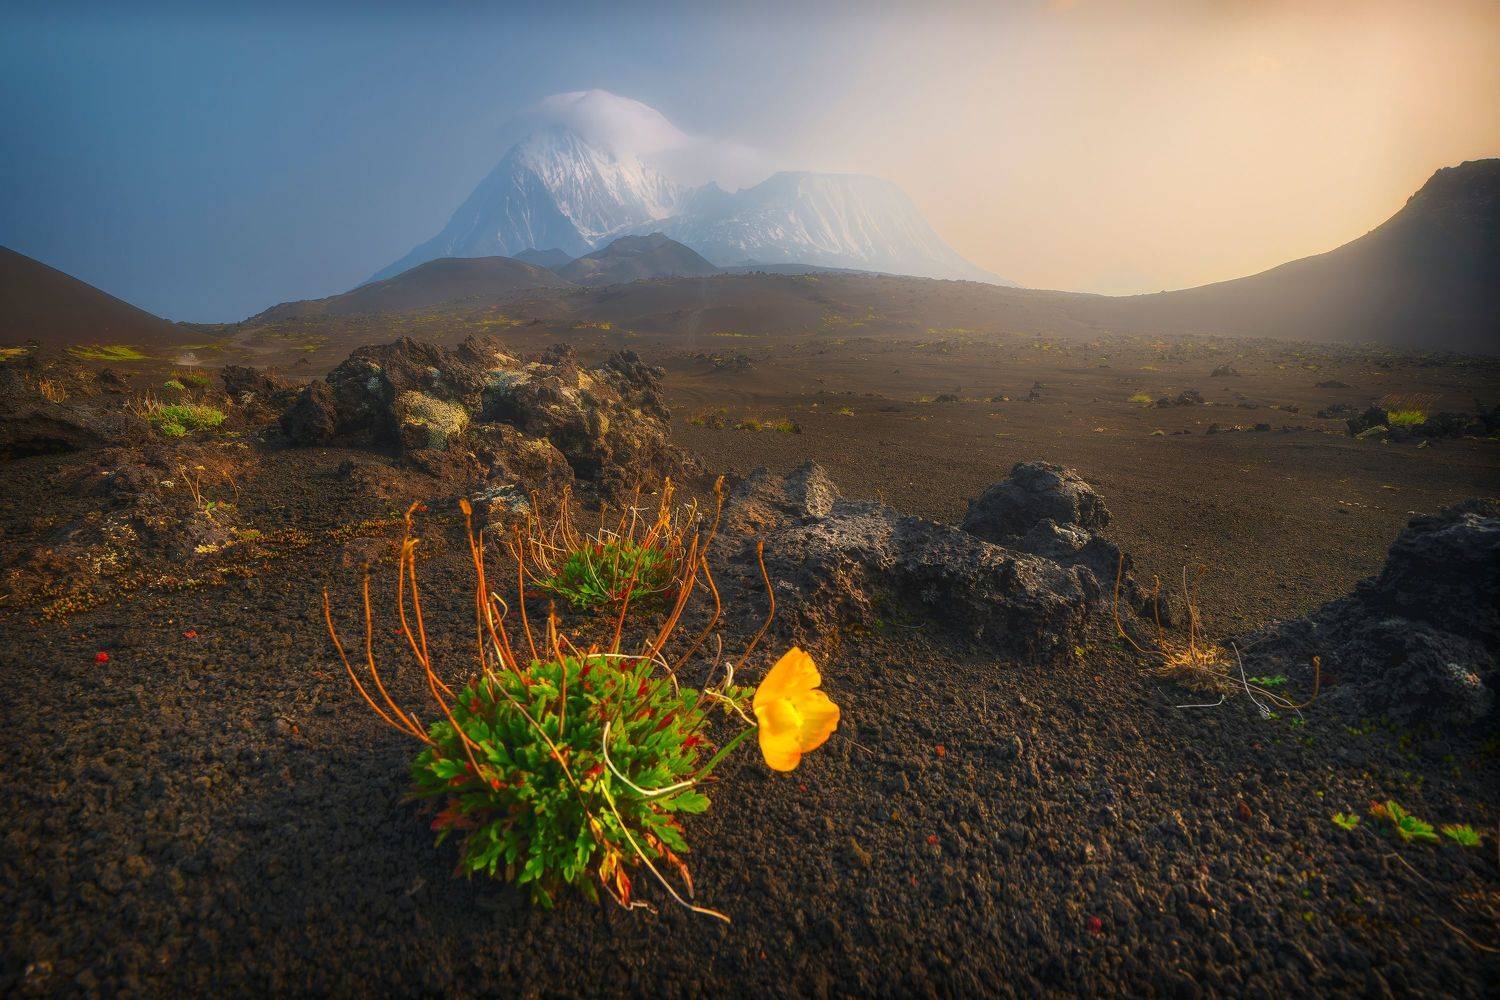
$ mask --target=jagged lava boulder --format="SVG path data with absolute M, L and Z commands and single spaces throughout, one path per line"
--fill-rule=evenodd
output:
M 889 610 L 904 609 L 954 628 L 1000 652 L 1027 659 L 1049 659 L 1071 648 L 1080 638 L 1086 621 L 1106 600 L 1106 591 L 1089 567 L 994 544 L 971 531 L 899 513 L 881 504 L 843 500 L 825 470 L 810 462 L 780 479 L 758 469 L 736 487 L 726 507 L 718 546 L 728 551 L 726 577 L 745 597 L 734 603 L 758 605 L 750 596 L 761 584 L 754 553 L 755 543 L 763 540 L 766 568 L 775 588 L 780 628 L 798 637 L 824 637 L 851 623 L 869 624 Z M 1103 508 L 1100 502 L 1092 515 L 1097 524 Z
M 1120 577 L 1122 603 L 1139 613 L 1159 616 L 1163 624 L 1171 624 L 1173 617 L 1166 602 L 1157 607 L 1132 575 L 1133 561 L 1100 532 L 1109 524 L 1110 514 L 1100 494 L 1073 470 L 1039 460 L 1014 464 L 1007 478 L 987 488 L 979 497 L 969 503 L 961 529 L 1000 546 L 1088 570 L 1099 587 L 1112 591 L 1116 578 Z
M 1255 673 L 1304 672 L 1313 655 L 1321 657 L 1324 674 L 1333 682 L 1319 701 L 1361 718 L 1385 716 L 1401 724 L 1448 727 L 1480 722 L 1496 728 L 1495 698 L 1497 654 L 1500 649 L 1500 507 L 1493 501 L 1475 499 L 1454 505 L 1435 515 L 1414 518 L 1392 545 L 1380 575 L 1361 581 L 1350 595 L 1324 605 L 1306 617 L 1277 624 L 1245 639 L 1247 669 Z
M 454 351 L 406 337 L 390 344 L 358 348 L 322 382 L 311 383 L 281 416 L 282 430 L 293 444 L 321 444 L 342 438 L 367 439 L 376 444 L 395 447 L 425 467 L 444 467 L 429 454 L 470 448 L 492 475 L 526 480 L 522 492 L 573 475 L 598 487 L 605 496 L 620 496 L 638 483 L 697 471 L 693 462 L 670 442 L 667 411 L 660 392 L 661 371 L 627 350 L 616 354 L 598 369 L 584 369 L 571 348 L 553 347 L 528 364 L 507 353 L 490 337 L 470 337 Z M 492 433 L 488 427 L 511 427 L 517 434 Z

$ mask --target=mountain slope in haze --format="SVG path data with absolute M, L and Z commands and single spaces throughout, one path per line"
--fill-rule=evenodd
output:
M 587 106 L 589 115 L 542 123 L 512 147 L 457 210 L 442 231 L 375 275 L 377 281 L 437 257 L 515 256 L 533 248 L 557 248 L 571 257 L 583 256 L 623 235 L 645 235 L 660 230 L 721 266 L 793 263 L 1010 284 L 968 262 L 942 241 L 900 188 L 869 176 L 779 172 L 763 182 L 731 194 L 712 182 L 696 187 L 679 184 L 653 165 L 650 149 L 670 133 L 672 142 L 690 141 L 652 108 L 602 91 L 554 96 L 572 107 Z M 670 158 L 670 147 L 657 153 Z
M 251 323 L 266 323 L 306 317 L 401 312 L 468 300 L 495 300 L 522 290 L 568 287 L 570 283 L 550 270 L 507 257 L 497 256 L 477 258 L 442 258 L 426 262 L 390 278 L 362 285 L 346 293 L 316 300 L 303 300 L 277 305 L 247 320 Z
M 1394 216 L 1364 236 L 1327 253 L 1293 261 L 1255 275 L 1194 288 L 1142 296 L 1080 299 L 1071 308 L 1079 318 L 1124 332 L 1211 333 L 1319 341 L 1375 341 L 1408 348 L 1500 354 L 1500 159 L 1485 159 L 1438 170 Z
M 653 278 L 708 276 L 720 270 L 692 249 L 659 233 L 622 237 L 602 249 L 574 260 L 557 270 L 559 275 L 577 284 L 596 286 Z
M 796 263 L 938 278 L 961 278 L 1005 285 L 1014 284 L 971 264 L 944 242 L 897 185 L 865 175 L 780 172 L 754 187 L 730 194 L 710 183 L 692 194 L 680 215 L 657 224 L 661 231 L 690 246 L 720 266 Z
M 557 247 L 544 250 L 536 249 L 526 249 L 514 255 L 515 259 L 539 267 L 555 271 L 571 262 L 572 257 Z
M 31 338 L 46 345 L 117 344 L 139 345 L 169 343 L 183 339 L 175 325 L 36 260 L 0 246 L 0 344 L 18 344 Z
M 441 232 L 374 276 L 373 281 L 389 277 L 429 260 L 442 257 L 511 256 L 532 248 L 558 248 L 571 257 L 581 256 L 628 229 L 674 213 L 683 193 L 677 185 L 630 153 L 618 153 L 589 142 L 570 130 L 556 125 L 536 132 L 512 148 L 451 217 Z

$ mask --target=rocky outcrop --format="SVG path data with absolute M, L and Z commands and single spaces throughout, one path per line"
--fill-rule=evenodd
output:
M 1313 655 L 1320 656 L 1327 689 L 1319 701 L 1361 718 L 1385 716 L 1401 724 L 1461 725 L 1481 721 L 1494 728 L 1499 714 L 1494 710 L 1497 658 L 1500 653 L 1500 509 L 1493 501 L 1469 500 L 1434 515 L 1414 518 L 1393 544 L 1380 575 L 1361 581 L 1350 595 L 1326 604 L 1304 618 L 1278 624 L 1245 639 L 1246 669 L 1258 674 L 1304 672 Z
M 427 453 L 472 450 L 481 464 L 498 467 L 497 475 L 526 480 L 523 492 L 541 485 L 526 472 L 541 468 L 543 483 L 563 478 L 554 456 L 561 456 L 569 475 L 595 485 L 605 496 L 622 496 L 637 484 L 693 469 L 690 458 L 670 443 L 667 410 L 661 398 L 660 370 L 644 363 L 634 352 L 620 352 L 598 369 L 583 369 L 571 348 L 554 347 L 527 364 L 507 353 L 491 338 L 471 337 L 455 351 L 406 338 L 390 344 L 359 348 L 320 383 L 312 383 L 282 416 L 282 429 L 294 444 L 318 444 L 340 439 L 364 439 L 378 445 L 397 448 L 425 468 L 449 468 L 454 464 Z M 510 427 L 516 434 L 490 433 L 492 427 Z M 518 449 L 510 456 L 499 455 L 502 448 Z
M 67 373 L 40 369 L 32 370 L 17 364 L 0 368 L 0 460 L 97 448 L 143 432 L 141 421 L 95 390 L 90 391 Z M 42 390 L 45 384 L 53 387 L 51 398 Z
M 1100 532 L 1108 525 L 1111 517 L 1102 497 L 1073 470 L 1040 461 L 1016 463 L 1007 479 L 993 485 L 969 504 L 960 528 L 992 543 L 1087 571 L 1098 587 L 1111 593 L 1117 576 L 1121 577 L 1121 603 L 1146 616 L 1158 616 L 1164 625 L 1172 624 L 1173 615 L 1165 602 L 1158 608 L 1153 598 L 1142 589 L 1132 574 L 1133 560 Z
M 297 396 L 297 390 L 290 382 L 275 373 L 241 365 L 226 365 L 219 374 L 227 396 L 239 406 L 276 409 L 283 409 Z
M 328 383 L 323 381 L 314 381 L 306 386 L 291 405 L 283 412 L 279 420 L 280 426 L 287 439 L 296 445 L 307 446 L 325 443 L 333 439 L 339 428 L 337 402 Z
M 781 479 L 759 469 L 736 488 L 726 507 L 719 545 L 728 551 L 726 578 L 749 594 L 761 585 L 753 547 L 763 540 L 766 567 L 777 597 L 779 628 L 813 642 L 851 624 L 872 625 L 878 619 L 908 612 L 939 621 L 1002 653 L 1029 659 L 1051 658 L 1069 649 L 1079 640 L 1086 620 L 1108 600 L 1107 586 L 1077 555 L 1073 540 L 1085 549 L 1093 533 L 1075 520 L 1063 525 L 1045 517 L 1004 521 L 1025 533 L 1003 535 L 1006 540 L 1030 539 L 1039 551 L 993 542 L 971 531 L 901 514 L 880 504 L 843 500 L 824 470 L 810 462 Z M 1041 481 L 1065 484 L 1091 524 L 1108 519 L 1095 493 L 1065 469 L 1028 465 L 1008 491 L 992 487 L 985 509 L 999 510 L 1003 496 L 1063 515 L 1059 493 L 1046 491 Z
M 1156 401 L 1156 407 L 1167 408 L 1181 406 L 1198 406 L 1204 404 L 1204 400 L 1200 392 L 1195 389 L 1187 389 L 1180 392 L 1175 396 L 1163 396 Z
M 963 530 L 996 544 L 1005 544 L 1028 534 L 1045 520 L 1094 532 L 1108 526 L 1110 514 L 1098 493 L 1071 470 L 1043 461 L 1016 463 L 1007 479 L 990 487 L 969 505 L 961 526 Z

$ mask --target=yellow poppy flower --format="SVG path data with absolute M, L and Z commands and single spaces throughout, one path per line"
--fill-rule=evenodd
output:
M 752 706 L 758 723 L 758 736 L 761 749 L 768 766 L 779 771 L 790 771 L 796 768 L 804 754 L 822 745 L 837 727 L 840 714 L 838 706 L 823 692 L 816 689 L 822 681 L 813 659 L 798 647 L 792 647 L 771 669 L 756 691 Z

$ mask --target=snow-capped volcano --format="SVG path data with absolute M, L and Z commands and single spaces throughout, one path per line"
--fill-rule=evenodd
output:
M 441 232 L 371 278 L 379 281 L 437 257 L 513 256 L 523 250 L 559 248 L 575 258 L 642 224 L 674 215 L 685 191 L 631 152 L 619 152 L 590 143 L 563 125 L 550 125 L 516 144 L 453 215 Z
M 712 181 L 693 187 L 684 182 L 704 173 L 741 176 L 755 168 L 756 158 L 742 147 L 689 137 L 649 106 L 598 90 L 550 97 L 516 120 L 525 132 L 436 235 L 370 279 L 381 280 L 438 257 L 513 256 L 526 250 L 559 248 L 576 258 L 604 246 L 622 234 L 663 232 L 723 267 L 751 263 L 801 263 L 937 277 L 1007 283 L 969 263 L 941 239 L 897 186 L 870 176 L 783 172 L 731 194 Z

